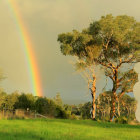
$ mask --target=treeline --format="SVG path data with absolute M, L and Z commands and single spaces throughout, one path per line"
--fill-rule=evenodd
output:
M 85 104 L 73 105 L 63 104 L 63 103 L 59 93 L 55 95 L 57 96 L 52 99 L 50 99 L 46 97 L 41 97 L 33 96 L 32 94 L 28 94 L 15 92 L 11 94 L 8 94 L 4 92 L 0 92 L 0 110 L 3 111 L 10 111 L 12 112 L 18 109 L 29 111 L 36 113 L 38 113 L 47 117 L 54 118 L 73 119 L 91 119 L 91 112 L 92 104 L 91 102 L 83 103 Z M 135 114 L 137 102 L 136 102 L 135 98 L 131 97 L 128 95 L 124 95 L 117 106 L 117 108 L 116 112 L 117 112 L 116 116 L 120 117 L 116 117 L 115 121 L 118 122 L 125 123 L 127 122 L 135 119 Z M 108 92 L 101 93 L 96 100 L 96 119 L 98 120 L 105 121 L 109 121 L 110 117 L 111 103 L 111 94 L 108 90 Z
M 11 94 L 8 94 L 4 92 L 1 92 L 0 95 L 0 110 L 5 112 L 10 111 L 8 112 L 13 112 L 18 109 L 23 110 L 30 112 L 38 113 L 47 117 L 63 118 L 67 118 L 67 114 L 66 113 L 62 107 L 61 105 L 57 104 L 57 100 L 55 103 L 55 100 L 44 97 L 33 96 L 32 94 L 27 94 L 23 93 L 19 94 L 18 92 L 15 92 Z
M 134 120 L 136 120 L 136 118 L 135 114 L 137 106 L 137 102 L 135 98 L 130 96 L 126 94 L 127 95 L 124 95 L 118 103 L 116 107 L 116 113 L 114 118 L 113 119 L 114 122 L 119 123 L 126 123 L 130 122 Z M 97 98 L 95 102 L 96 106 L 96 120 L 103 121 L 110 121 L 111 103 L 111 93 L 110 91 L 106 91 L 108 92 L 101 93 Z M 76 115 L 80 115 L 80 118 L 85 119 L 91 119 L 92 117 L 92 102 L 88 102 L 84 104 L 80 104 L 77 106 L 72 106 L 72 114 Z

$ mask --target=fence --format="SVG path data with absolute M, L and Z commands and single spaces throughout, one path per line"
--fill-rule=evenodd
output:
M 47 117 L 41 114 L 37 113 L 35 112 L 37 111 L 32 111 L 21 109 L 12 110 L 8 110 L 4 109 L 6 110 L 1 110 L 0 113 L 0 119 L 20 119 L 21 117 L 21 119 L 25 118 L 25 119 L 29 118 L 33 119 L 34 118 L 47 118 Z

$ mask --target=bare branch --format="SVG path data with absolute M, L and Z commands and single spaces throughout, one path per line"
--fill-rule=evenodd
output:
M 133 55 L 129 60 L 125 60 L 123 61 L 121 60 L 119 65 L 117 65 L 117 68 L 120 68 L 122 64 L 127 63 L 136 63 L 132 61 L 136 59 L 135 58 Z

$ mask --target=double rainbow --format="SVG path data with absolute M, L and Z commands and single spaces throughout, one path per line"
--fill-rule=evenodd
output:
M 41 81 L 38 67 L 35 55 L 33 48 L 33 46 L 28 32 L 21 15 L 17 5 L 15 1 L 16 0 L 7 0 L 10 10 L 11 9 L 16 25 L 16 27 L 19 32 L 20 37 L 22 44 L 22 45 L 26 59 L 28 67 L 32 89 L 33 94 L 36 96 L 42 96 L 43 94 L 41 85 Z

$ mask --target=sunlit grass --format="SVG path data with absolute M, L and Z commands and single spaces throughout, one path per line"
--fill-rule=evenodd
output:
M 0 120 L 0 140 L 140 140 L 140 126 L 122 125 L 121 124 L 105 123 L 94 122 L 90 120 L 62 120 L 52 119 L 49 119 L 45 120 Z

